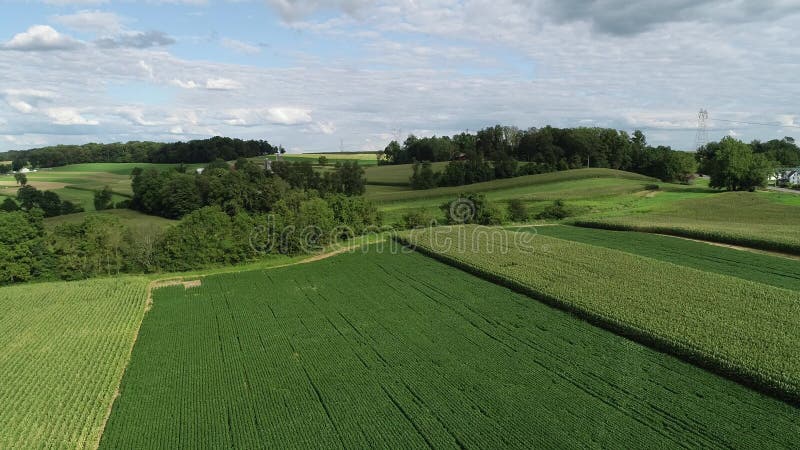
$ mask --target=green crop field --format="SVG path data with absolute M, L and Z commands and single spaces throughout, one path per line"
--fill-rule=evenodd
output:
M 196 288 L 172 287 L 156 290 L 153 309 L 147 314 L 100 448 L 362 448 L 375 447 L 490 448 L 573 447 L 589 445 L 623 448 L 693 446 L 791 446 L 800 430 L 793 407 L 590 325 L 570 315 L 417 254 L 377 254 L 348 254 L 311 264 L 269 270 L 207 277 Z
M 567 226 L 541 226 L 535 227 L 521 228 L 517 231 L 526 231 L 541 235 L 590 244 L 622 251 L 698 269 L 732 276 L 788 289 L 800 291 L 800 260 L 732 249 L 675 237 L 636 232 L 614 231 Z
M 384 186 L 368 185 L 366 197 L 378 203 L 385 216 L 388 223 L 399 221 L 403 214 L 413 210 L 424 209 L 437 216 L 443 216 L 438 207 L 444 202 L 452 200 L 461 193 L 483 192 L 489 200 L 497 202 L 503 207 L 510 199 L 520 199 L 526 202 L 532 211 L 543 208 L 552 201 L 558 199 L 574 201 L 580 209 L 585 211 L 617 209 L 623 207 L 630 209 L 642 202 L 649 202 L 656 199 L 637 195 L 648 184 L 652 183 L 653 179 L 632 173 L 607 169 L 578 169 L 574 170 L 504 179 L 463 186 L 437 188 L 428 190 L 413 190 L 396 186 Z M 632 205 L 625 205 L 626 201 Z
M 605 327 L 689 359 L 700 364 L 795 401 L 800 399 L 800 359 L 796 358 L 800 342 L 800 293 L 763 284 L 698 270 L 614 250 L 543 236 L 470 226 L 418 231 L 409 234 L 408 240 L 433 256 L 529 294 L 542 300 L 574 312 Z
M 282 155 L 281 158 L 288 161 L 307 161 L 313 164 L 317 164 L 320 156 L 325 156 L 328 161 L 328 164 L 333 165 L 338 161 L 345 162 L 345 161 L 356 162 L 360 165 L 367 166 L 377 166 L 378 162 L 377 156 L 377 152 L 366 152 L 362 153 L 352 152 L 333 152 L 329 153 L 307 153 L 295 154 L 287 153 Z M 272 155 L 268 158 L 275 159 Z M 260 159 L 263 160 L 262 156 Z
M 144 314 L 146 280 L 134 277 L 93 280 L 79 282 L 34 284 L 0 288 L 0 423 L 0 449 L 60 448 L 95 448 L 132 347 L 136 331 Z
M 676 235 L 756 248 L 800 254 L 800 229 L 795 222 L 800 213 L 800 207 L 781 199 L 793 194 L 734 192 L 725 192 L 702 198 L 686 199 L 665 204 L 641 214 L 631 214 L 615 217 L 605 217 L 576 221 L 578 225 L 611 229 L 641 231 Z
M 408 188 L 410 179 L 413 172 L 413 164 L 404 164 L 402 165 L 386 165 L 369 167 L 365 169 L 367 184 L 373 185 L 402 186 Z M 437 172 L 442 170 L 447 166 L 448 162 L 436 162 L 431 164 L 433 170 Z

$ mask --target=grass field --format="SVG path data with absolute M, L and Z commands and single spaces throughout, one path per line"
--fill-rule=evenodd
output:
M 0 288 L 0 419 L 0 448 L 93 448 L 96 444 L 131 350 L 136 332 L 144 313 L 146 279 L 133 277 L 116 279 L 92 280 L 80 282 L 33 284 Z
M 680 266 L 609 249 L 547 237 L 479 227 L 455 227 L 450 229 L 420 230 L 409 234 L 409 241 L 433 256 L 529 294 L 544 301 L 571 311 L 614 331 L 678 355 L 744 382 L 794 401 L 800 400 L 800 360 L 796 356 L 800 341 L 800 293 L 763 284 Z
M 595 229 L 567 226 L 542 226 L 517 229 L 520 231 L 526 231 L 541 235 L 604 247 L 711 272 L 727 275 L 793 290 L 800 291 L 800 260 L 779 257 L 746 251 L 736 250 L 680 238 L 644 233 Z
M 356 162 L 360 165 L 367 166 L 377 166 L 378 162 L 377 157 L 377 152 L 367 152 L 363 153 L 351 152 L 333 152 L 329 153 L 319 153 L 283 154 L 280 158 L 290 161 L 309 161 L 316 165 L 320 156 L 324 156 L 328 159 L 328 164 L 332 165 L 339 161 L 352 161 Z M 274 159 L 272 155 L 269 158 Z
M 413 164 L 404 164 L 402 165 L 386 165 L 370 167 L 365 169 L 367 184 L 372 185 L 401 186 L 409 189 L 410 178 L 413 173 Z M 442 170 L 447 166 L 448 162 L 436 162 L 431 164 L 434 171 L 437 172 Z
M 765 249 L 800 254 L 800 229 L 795 222 L 800 213 L 800 206 L 793 205 L 782 199 L 793 194 L 733 192 L 725 192 L 702 198 L 689 199 L 666 203 L 645 213 L 606 217 L 577 221 L 578 225 L 613 229 L 651 232 L 669 234 Z
M 538 302 L 416 254 L 348 254 L 312 264 L 205 278 L 197 288 L 171 287 L 155 291 L 153 309 L 147 314 L 100 448 L 363 448 L 374 447 L 491 448 L 570 447 L 581 446 L 634 447 L 792 445 L 800 429 L 794 408 L 658 352 L 642 347 Z
M 503 208 L 510 199 L 521 199 L 527 203 L 532 212 L 541 209 L 554 200 L 559 199 L 574 201 L 579 209 L 588 211 L 597 206 L 608 208 L 618 208 L 624 199 L 630 197 L 631 203 L 652 200 L 632 194 L 643 191 L 645 185 L 654 182 L 651 178 L 636 174 L 608 169 L 579 169 L 574 170 L 504 179 L 464 186 L 448 187 L 425 190 L 413 190 L 401 187 L 368 185 L 366 197 L 376 202 L 384 213 L 388 223 L 399 221 L 405 213 L 414 210 L 424 209 L 437 216 L 443 216 L 438 207 L 444 202 L 452 200 L 461 193 L 483 192 L 489 200 L 496 202 Z M 591 198 L 593 203 L 577 203 Z M 606 199 L 607 205 L 597 199 Z

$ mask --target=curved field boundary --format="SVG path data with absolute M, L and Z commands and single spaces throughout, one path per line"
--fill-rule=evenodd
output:
M 476 448 L 587 447 L 638 448 L 788 446 L 800 431 L 795 408 L 571 317 L 567 314 L 419 254 L 370 251 L 365 254 L 350 254 L 309 265 L 208 277 L 199 290 L 187 290 L 179 286 L 156 291 L 156 307 L 148 316 L 100 448 Z
M 612 314 L 597 311 L 551 294 L 540 288 L 462 259 L 438 252 L 404 236 L 394 236 L 393 239 L 413 250 L 484 279 L 500 285 L 572 314 L 592 324 L 657 350 L 674 355 L 679 358 L 761 392 L 784 401 L 795 406 L 800 406 L 800 384 L 788 374 L 761 371 L 756 367 L 749 367 L 739 362 L 728 359 L 710 349 L 691 344 L 688 340 L 679 341 L 636 325 Z M 625 254 L 614 250 L 606 250 L 611 253 Z M 680 267 L 667 263 L 658 263 L 668 266 Z M 588 247 L 595 247 L 585 244 L 576 244 Z M 631 255 L 629 255 L 634 258 L 647 259 Z M 693 269 L 686 270 L 701 272 Z M 721 275 L 708 274 L 721 277 Z

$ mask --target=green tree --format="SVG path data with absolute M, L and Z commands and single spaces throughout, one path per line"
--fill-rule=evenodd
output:
M 326 166 L 328 162 L 328 158 L 326 156 L 322 155 L 318 157 L 318 164 L 321 166 Z
M 710 187 L 725 189 L 732 191 L 748 190 L 752 191 L 759 187 L 765 186 L 767 177 L 774 165 L 762 154 L 754 153 L 751 146 L 731 137 L 724 137 L 711 155 L 706 152 L 703 166 L 711 178 Z
M 527 207 L 524 201 L 520 199 L 512 199 L 509 204 L 508 209 L 508 216 L 512 222 L 524 222 L 528 220 L 529 213 L 528 212 Z
M 113 194 L 109 186 L 105 186 L 102 190 L 98 190 L 94 192 L 94 204 L 95 210 L 103 210 L 112 209 L 113 205 L 112 204 Z
M 17 183 L 21 186 L 26 186 L 28 181 L 26 174 L 21 173 L 17 173 L 13 175 Z
M 410 179 L 410 185 L 412 189 L 430 189 L 437 186 L 437 176 L 432 169 L 431 163 L 426 161 L 422 163 L 415 162 L 412 167 L 412 175 Z

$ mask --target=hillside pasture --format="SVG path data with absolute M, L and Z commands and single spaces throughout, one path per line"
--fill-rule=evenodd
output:
M 572 312 L 616 332 L 677 355 L 748 384 L 795 402 L 800 401 L 800 361 L 796 356 L 800 341 L 800 292 L 698 270 L 614 250 L 558 239 L 483 227 L 468 226 L 420 230 L 409 233 L 405 241 L 432 256 Z
M 134 277 L 112 279 L 90 280 L 80 282 L 32 284 L 0 288 L 0 406 L 0 448 L 95 448 L 133 345 L 134 339 L 144 313 L 147 280 Z
M 400 165 L 384 165 L 365 168 L 367 184 L 372 185 L 397 186 L 409 187 L 410 179 L 413 173 L 413 164 L 404 164 Z M 448 162 L 437 162 L 431 163 L 432 169 L 436 172 L 442 171 L 447 166 Z
M 794 408 L 658 352 L 633 343 L 538 302 L 417 254 L 370 253 L 347 254 L 310 264 L 268 270 L 206 277 L 199 287 L 172 286 L 155 291 L 153 308 L 148 312 L 101 442 L 101 448 L 500 448 L 567 447 L 663 448 L 683 446 L 739 447 L 792 445 L 800 430 Z
M 576 221 L 577 225 L 617 230 L 639 231 L 674 235 L 781 252 L 800 254 L 800 229 L 795 221 L 800 214 L 800 207 L 784 201 L 780 201 L 779 197 L 793 194 L 734 192 L 725 192 L 703 198 L 687 199 L 665 204 L 641 214 L 630 214 L 622 216 L 603 217 Z
M 384 213 L 389 223 L 401 220 L 402 215 L 410 211 L 423 209 L 443 219 L 439 206 L 444 202 L 453 200 L 459 195 L 465 193 L 484 193 L 486 198 L 503 206 L 512 199 L 521 199 L 534 211 L 557 199 L 568 200 L 575 202 L 592 199 L 590 203 L 578 204 L 581 210 L 590 211 L 596 206 L 615 209 L 621 207 L 623 200 L 627 196 L 643 191 L 646 185 L 654 181 L 650 178 L 637 174 L 607 169 L 579 169 L 573 170 L 498 180 L 462 186 L 437 188 L 426 190 L 413 190 L 396 186 L 384 186 L 368 185 L 366 197 L 376 202 Z M 632 198 L 631 202 L 651 201 L 651 199 Z M 602 202 L 598 203 L 597 199 L 608 199 L 607 204 Z

